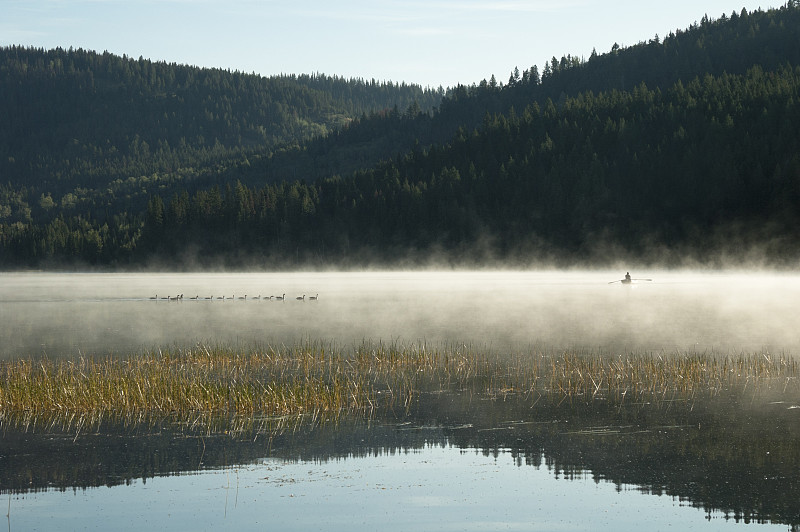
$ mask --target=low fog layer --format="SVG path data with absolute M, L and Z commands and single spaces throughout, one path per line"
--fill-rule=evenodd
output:
M 511 351 L 582 349 L 606 353 L 636 351 L 660 352 L 691 351 L 729 353 L 752 352 L 800 352 L 800 334 L 796 324 L 800 309 L 800 275 L 759 273 L 701 273 L 686 271 L 631 271 L 633 278 L 650 279 L 621 284 L 625 271 L 550 271 L 544 272 L 386 272 L 267 274 L 0 274 L 1 358 L 46 354 L 50 356 L 128 354 L 152 348 L 198 344 L 231 344 L 245 347 L 288 344 L 311 340 L 348 348 L 365 340 L 388 343 L 441 345 L 466 344 L 500 354 Z M 183 300 L 162 299 L 182 294 Z M 284 302 L 268 297 L 285 295 Z

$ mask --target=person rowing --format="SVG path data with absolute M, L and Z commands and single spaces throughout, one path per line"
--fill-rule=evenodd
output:
M 635 281 L 652 281 L 652 279 L 646 278 L 632 278 L 629 272 L 626 272 L 624 279 L 609 282 L 609 284 L 613 284 L 614 283 L 619 282 L 622 284 L 632 284 L 634 280 Z

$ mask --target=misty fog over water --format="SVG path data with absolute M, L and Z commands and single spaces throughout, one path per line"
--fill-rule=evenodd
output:
M 410 344 L 466 344 L 495 353 L 541 349 L 584 349 L 604 353 L 622 351 L 778 352 L 800 353 L 800 274 L 663 271 L 631 271 L 632 277 L 652 279 L 627 285 L 619 283 L 625 271 L 267 273 L 162 274 L 0 273 L 0 357 L 129 354 L 160 347 L 187 346 L 199 343 L 251 346 L 290 344 L 311 340 L 347 348 L 365 341 Z M 183 294 L 183 300 L 161 299 Z M 268 298 L 285 294 L 285 301 Z

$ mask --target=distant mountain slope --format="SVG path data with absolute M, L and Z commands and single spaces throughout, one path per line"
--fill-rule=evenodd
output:
M 8 47 L 0 49 L 0 182 L 26 188 L 36 196 L 29 199 L 30 209 L 37 211 L 36 201 L 41 193 L 66 207 L 75 203 L 110 205 L 113 196 L 151 193 L 177 182 L 189 182 L 209 168 L 216 170 L 251 157 L 256 159 L 336 130 L 365 113 L 415 104 L 428 111 L 440 102 L 443 93 L 411 85 L 355 80 L 317 75 L 271 77 L 163 63 L 80 50 L 48 50 Z
M 567 97 L 590 91 L 596 94 L 610 90 L 631 91 L 643 82 L 652 89 L 670 87 L 679 80 L 686 84 L 703 75 L 744 74 L 756 64 L 769 72 L 785 64 L 800 65 L 800 10 L 797 0 L 791 0 L 783 8 L 748 13 L 745 9 L 714 19 L 705 16 L 685 30 L 681 30 L 627 47 L 614 46 L 607 54 L 593 54 L 587 59 L 568 56 L 548 60 L 541 69 L 535 66 L 521 72 L 512 73 L 502 91 L 498 89 L 503 80 L 453 88 L 440 109 L 441 119 L 465 125 L 467 116 L 471 117 L 469 125 L 479 125 L 485 112 L 506 113 L 513 106 L 520 110 L 533 101 L 543 105 L 549 97 L 557 106 Z
M 507 80 L 493 77 L 478 83 L 450 88 L 432 117 L 426 113 L 415 116 L 386 113 L 365 117 L 333 135 L 314 139 L 297 151 L 259 162 L 258 173 L 270 175 L 277 179 L 302 177 L 308 180 L 324 178 L 334 174 L 343 175 L 409 151 L 414 147 L 446 142 L 460 129 L 467 131 L 482 127 L 487 114 L 508 114 L 513 107 L 518 112 L 534 102 L 544 107 L 549 99 L 559 108 L 567 97 L 587 92 L 630 91 L 644 82 L 649 89 L 669 88 L 679 80 L 686 84 L 705 75 L 744 74 L 754 65 L 770 72 L 785 64 L 800 65 L 800 10 L 796 0 L 777 10 L 747 12 L 743 9 L 713 20 L 706 16 L 686 29 L 626 47 L 615 47 L 605 54 L 594 54 L 587 59 L 568 56 L 549 59 L 541 68 L 536 65 L 509 73 Z M 245 182 L 254 182 L 244 177 Z
M 787 66 L 769 73 L 756 66 L 743 75 L 710 76 L 666 89 L 650 90 L 643 84 L 629 92 L 587 93 L 565 99 L 563 107 L 530 105 L 519 114 L 497 115 L 487 120 L 481 130 L 459 135 L 445 145 L 422 149 L 346 178 L 334 177 L 311 184 L 296 183 L 249 188 L 239 184 L 228 189 L 152 200 L 138 249 L 151 257 L 165 256 L 176 250 L 193 254 L 193 261 L 221 260 L 234 267 L 254 259 L 271 264 L 291 263 L 411 265 L 438 259 L 464 266 L 495 262 L 519 265 L 551 261 L 561 264 L 607 264 L 619 259 L 677 265 L 694 262 L 721 265 L 723 260 L 792 265 L 800 255 L 800 68 Z

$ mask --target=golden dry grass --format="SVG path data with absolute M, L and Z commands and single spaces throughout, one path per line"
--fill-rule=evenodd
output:
M 289 347 L 242 350 L 201 346 L 189 349 L 161 350 L 127 358 L 79 358 L 75 360 L 23 359 L 0 363 L 0 419 L 33 419 L 50 416 L 65 419 L 111 416 L 139 420 L 162 416 L 179 416 L 186 419 L 195 414 L 236 417 L 304 415 L 331 417 L 343 412 L 366 412 L 382 406 L 406 406 L 419 391 L 463 390 L 486 395 L 531 394 L 610 401 L 713 396 L 727 390 L 771 390 L 798 393 L 798 367 L 795 358 L 764 353 L 734 356 L 694 354 L 651 355 L 647 354 L 599 355 L 570 352 L 535 353 L 490 359 L 466 347 L 403 346 L 365 343 L 349 352 L 314 343 Z
M 659 354 L 589 355 L 572 352 L 563 352 L 555 355 L 538 354 L 531 359 L 516 357 L 514 373 L 506 374 L 494 388 L 520 392 L 537 392 L 560 396 L 585 396 L 621 402 L 627 398 L 655 400 L 669 396 L 687 398 L 713 397 L 723 392 L 776 391 L 797 393 L 800 389 L 797 360 L 790 356 L 764 353 L 730 356 L 691 353 Z

